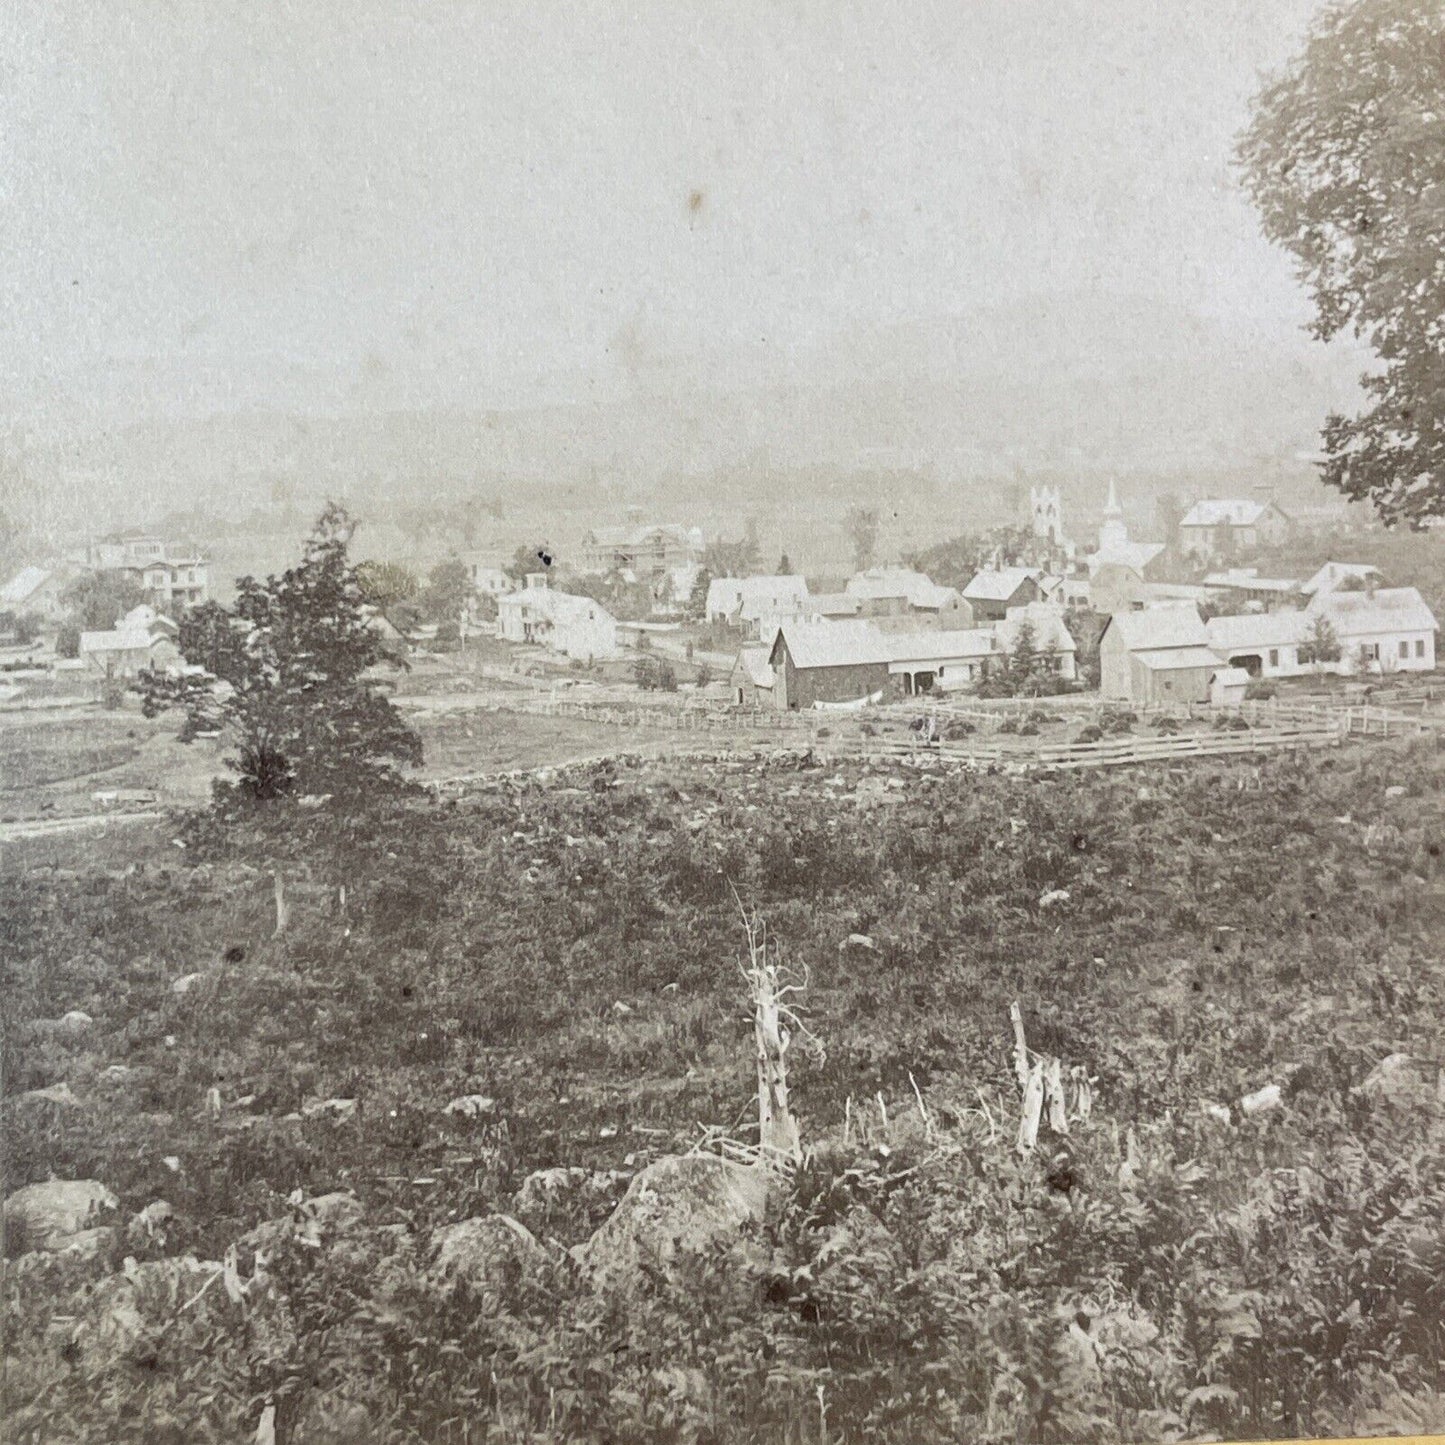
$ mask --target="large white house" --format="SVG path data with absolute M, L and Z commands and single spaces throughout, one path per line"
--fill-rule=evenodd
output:
M 1415 587 L 1403 587 L 1362 591 L 1332 591 L 1316 594 L 1302 615 L 1311 620 L 1319 615 L 1329 620 L 1343 653 L 1337 670 L 1347 673 L 1387 673 L 1397 671 L 1431 671 L 1435 665 L 1436 618 Z
M 789 574 L 738 578 L 715 578 L 710 581 L 706 601 L 706 615 L 710 622 L 722 621 L 751 628 L 761 632 L 783 620 L 800 616 L 808 611 L 808 589 L 806 581 L 801 575 Z
M 601 604 L 590 598 L 556 591 L 550 587 L 545 574 L 530 574 L 523 589 L 498 596 L 498 635 L 505 641 L 541 645 L 575 660 L 590 662 L 610 659 L 620 655 L 616 620 Z

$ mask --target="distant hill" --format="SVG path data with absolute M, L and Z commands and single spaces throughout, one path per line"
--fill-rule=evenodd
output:
M 642 350 L 592 399 L 505 410 L 469 404 L 419 410 L 300 414 L 250 410 L 200 418 L 173 415 L 63 438 L 32 435 L 23 467 L 52 521 L 129 520 L 199 503 L 237 510 L 287 499 L 302 505 L 326 493 L 457 496 L 501 491 L 525 507 L 607 507 L 623 497 L 672 496 L 696 506 L 698 479 L 725 480 L 729 501 L 775 504 L 779 476 L 808 477 L 820 487 L 880 473 L 914 473 L 950 496 L 1000 477 L 1049 472 L 1069 476 L 1248 473 L 1314 447 L 1326 411 L 1351 404 L 1360 356 L 1297 336 L 1237 337 L 1209 320 L 1149 301 L 1073 297 L 978 309 L 965 316 L 857 330 L 785 356 L 765 342 L 688 357 Z M 163 386 L 165 369 L 149 365 L 149 386 Z

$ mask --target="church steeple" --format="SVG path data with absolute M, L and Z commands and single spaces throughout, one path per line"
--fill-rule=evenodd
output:
M 1124 520 L 1122 508 L 1118 500 L 1115 483 L 1112 477 L 1109 482 L 1107 498 L 1099 533 L 1099 551 L 1105 551 L 1128 544 L 1127 526 Z

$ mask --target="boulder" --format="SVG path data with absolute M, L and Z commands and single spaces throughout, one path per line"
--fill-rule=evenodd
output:
M 1397 1107 L 1411 1107 L 1432 1101 L 1438 1092 L 1435 1069 L 1405 1053 L 1397 1052 L 1389 1055 L 1379 1062 L 1357 1087 L 1356 1092 L 1371 1101 Z
M 496 1111 L 496 1101 L 492 1097 L 480 1094 L 468 1094 L 454 1098 L 448 1102 L 444 1109 L 445 1114 L 469 1118 L 478 1118 L 493 1115 Z
M 433 1237 L 435 1253 L 432 1269 L 434 1277 L 448 1282 L 462 1281 L 479 1291 L 503 1292 L 522 1280 L 544 1281 L 552 1275 L 560 1262 L 517 1220 L 508 1215 L 498 1214 L 466 1219 L 438 1230 Z
M 191 992 L 205 977 L 204 972 L 192 972 L 181 976 L 174 980 L 171 985 L 171 992 L 178 996 L 183 996 Z
M 271 1251 L 290 1238 L 311 1248 L 319 1248 L 356 1229 L 364 1220 L 364 1206 L 352 1193 L 336 1191 L 302 1200 L 298 1192 L 290 1198 L 293 1212 L 290 1216 L 263 1222 L 243 1236 L 240 1243 L 251 1250 Z
M 27 1104 L 47 1103 L 69 1107 L 80 1107 L 80 1101 L 71 1090 L 67 1081 L 43 1088 L 25 1091 L 17 1097 L 17 1103 Z
M 628 1289 L 641 1279 L 644 1264 L 665 1272 L 682 1256 L 710 1251 L 721 1243 L 741 1246 L 743 1231 L 766 1220 L 773 1175 L 761 1166 L 748 1166 L 713 1155 L 699 1154 L 659 1159 L 636 1176 L 611 1216 L 573 1255 L 585 1273 L 598 1285 Z
M 18 1232 L 22 1248 L 55 1251 L 65 1248 L 74 1236 L 93 1229 L 100 1217 L 117 1208 L 118 1200 L 105 1186 L 94 1180 L 52 1181 L 30 1185 L 14 1192 L 5 1200 L 3 1214 L 7 1236 Z
M 73 1037 L 85 1033 L 95 1021 L 89 1014 L 81 1010 L 70 1010 L 55 1021 L 55 1032 L 60 1035 Z

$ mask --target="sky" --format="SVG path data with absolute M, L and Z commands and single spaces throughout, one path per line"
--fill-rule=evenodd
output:
M 322 414 L 360 408 L 512 406 L 622 394 L 708 361 L 708 377 L 741 380 L 758 365 L 806 366 L 834 337 L 1022 302 L 1148 297 L 1209 319 L 1246 345 L 1306 356 L 1307 301 L 1284 258 L 1265 243 L 1231 172 L 1230 151 L 1262 74 L 1297 51 L 1315 0 L 772 0 L 501 3 L 497 0 L 9 0 L 0 24 L 0 423 L 22 422 L 46 435 L 139 419 L 268 408 Z

